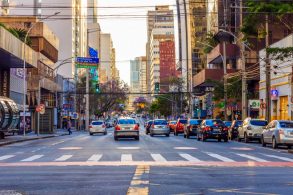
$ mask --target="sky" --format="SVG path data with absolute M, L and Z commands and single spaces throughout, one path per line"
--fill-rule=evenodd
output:
M 171 9 L 175 9 L 176 0 L 108 0 L 98 0 L 99 14 L 99 21 L 102 31 L 106 33 L 110 33 L 112 37 L 113 43 L 116 50 L 116 64 L 120 72 L 120 79 L 130 84 L 130 61 L 137 57 L 146 55 L 146 50 L 145 48 L 147 40 L 147 22 L 146 15 L 148 10 L 154 10 L 154 7 L 140 8 L 128 8 L 134 6 L 144 6 L 167 5 L 174 5 L 169 8 Z M 132 18 L 127 16 L 127 18 L 119 18 L 116 16 L 113 18 L 111 18 L 107 15 L 117 15 L 121 16 L 130 15 L 143 15 L 143 17 L 136 18 Z M 109 7 L 129 7 L 127 8 L 118 8 L 114 9 L 104 8 L 108 6 Z

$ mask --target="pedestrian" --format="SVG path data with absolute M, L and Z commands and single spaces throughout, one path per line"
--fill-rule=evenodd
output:
M 67 129 L 70 136 L 72 134 L 71 127 L 71 123 L 70 118 L 67 122 Z

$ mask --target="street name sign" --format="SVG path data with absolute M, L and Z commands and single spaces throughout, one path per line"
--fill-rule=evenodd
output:
M 75 63 L 77 68 L 96 68 L 99 62 L 99 58 L 93 57 L 77 57 Z

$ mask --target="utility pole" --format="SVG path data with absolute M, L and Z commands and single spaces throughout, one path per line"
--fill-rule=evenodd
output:
M 226 37 L 224 37 L 223 46 L 223 62 L 224 78 L 224 117 L 226 121 L 228 120 L 227 109 L 227 104 L 228 100 L 227 93 L 227 66 L 226 45 Z M 224 3 L 224 29 L 227 30 L 227 10 L 228 12 L 227 6 L 228 6 L 226 1 L 222 2 Z
M 269 55 L 267 51 L 266 54 L 266 60 L 265 58 L 266 64 L 265 70 L 266 78 L 266 120 L 269 121 L 271 120 L 271 86 L 270 65 Z M 268 48 L 270 43 L 269 42 L 269 24 L 268 19 L 269 21 L 269 17 L 268 13 L 266 13 L 265 18 L 266 26 L 265 24 L 266 30 L 266 36 L 265 40 L 266 44 L 266 48 Z
M 85 126 L 86 126 L 85 130 L 88 129 L 89 125 L 89 68 L 87 68 L 86 71 L 86 104 L 85 115 L 86 113 L 85 121 L 86 119 L 85 124 L 86 122 Z M 87 56 L 89 56 L 89 29 L 87 29 Z
M 247 116 L 247 107 L 248 109 L 247 102 L 247 92 L 246 69 L 245 51 L 245 45 L 243 42 L 240 47 L 241 47 L 242 53 L 241 51 L 242 64 L 242 68 L 241 66 L 242 72 L 242 120 L 244 120 Z M 240 26 L 242 26 L 243 22 L 243 1 L 241 1 L 240 4 Z M 243 38 L 243 33 L 241 33 L 241 34 Z

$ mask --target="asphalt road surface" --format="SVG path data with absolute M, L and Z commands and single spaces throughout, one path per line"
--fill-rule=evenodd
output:
M 274 150 L 270 148 L 262 148 L 258 143 L 246 143 L 231 142 L 227 143 L 214 141 L 202 142 L 192 139 L 184 139 L 182 135 L 169 137 L 161 136 L 150 137 L 141 130 L 140 142 L 129 139 L 114 141 L 113 130 L 109 129 L 108 135 L 99 135 L 89 136 L 87 132 L 74 133 L 73 135 L 33 141 L 6 146 L 0 148 L 0 194 L 111 194 L 115 195 L 126 194 L 172 194 L 176 195 L 211 194 L 253 194 L 258 195 L 293 194 L 293 155 L 288 153 L 286 149 Z

